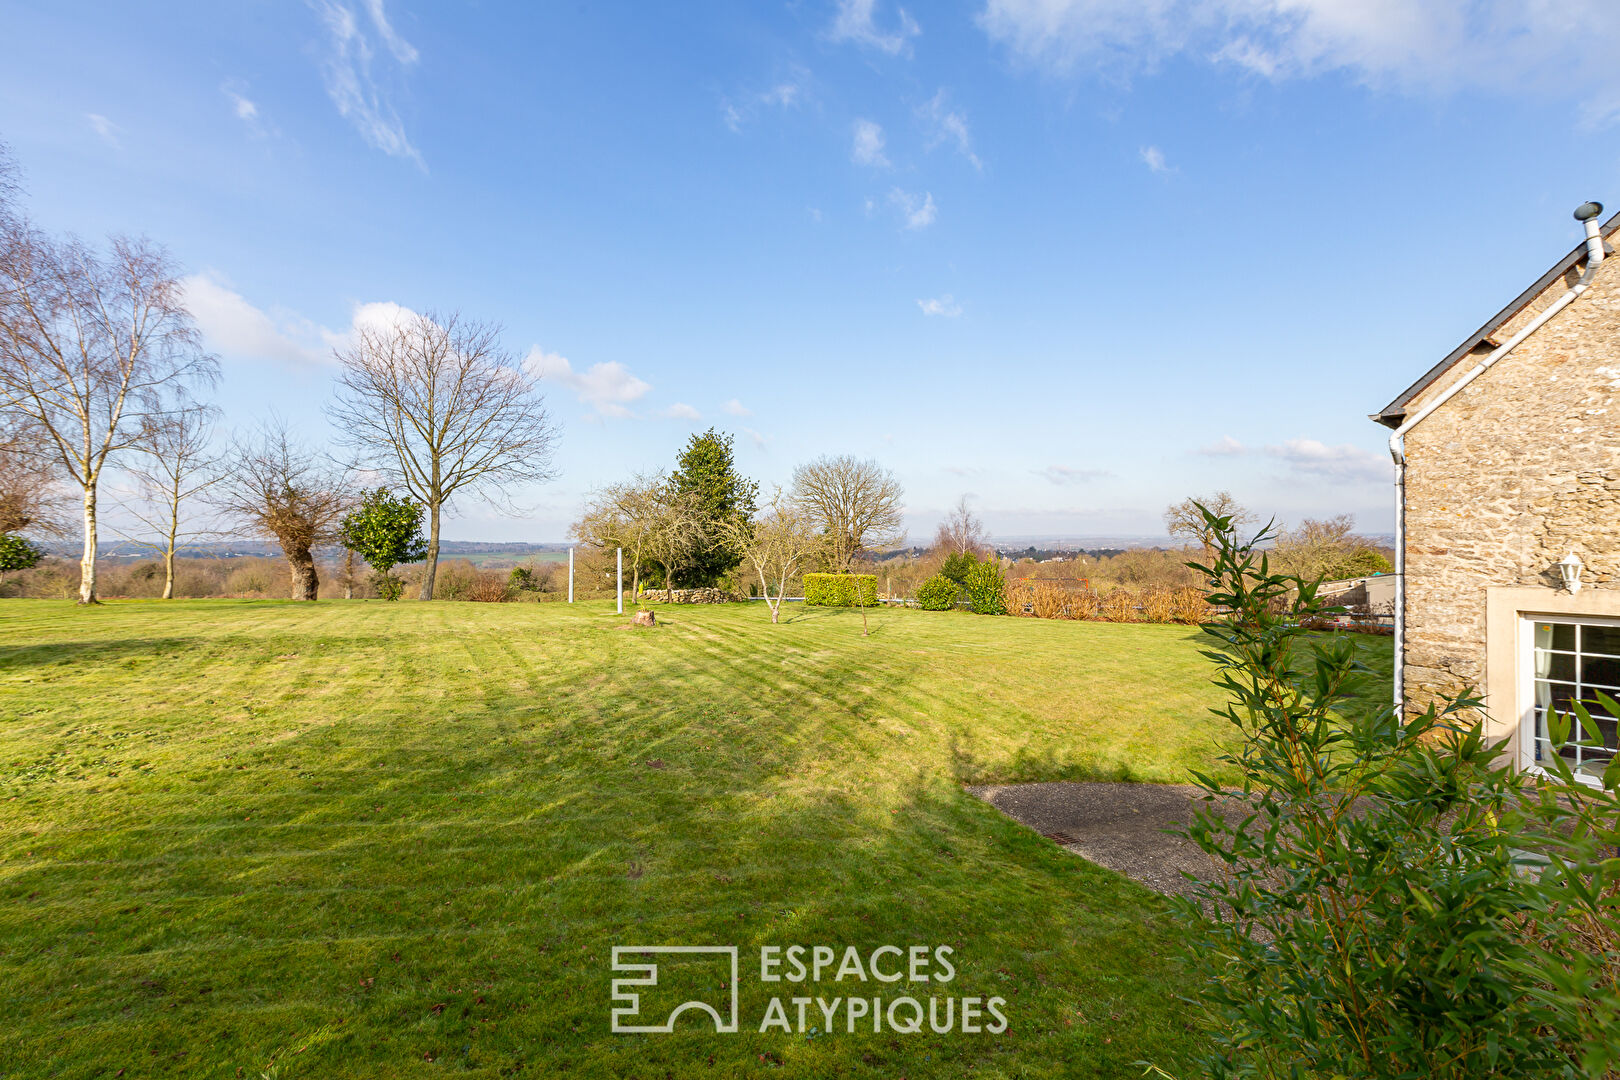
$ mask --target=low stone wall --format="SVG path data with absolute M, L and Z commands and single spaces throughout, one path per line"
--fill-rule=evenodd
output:
M 698 588 L 692 589 L 657 590 L 643 590 L 639 599 L 649 602 L 663 602 L 679 604 L 706 604 L 735 602 L 744 599 L 740 596 L 717 588 Z

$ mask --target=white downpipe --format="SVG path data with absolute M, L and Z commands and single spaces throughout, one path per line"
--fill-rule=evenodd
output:
M 1578 282 L 1533 319 L 1510 339 L 1498 347 L 1431 401 L 1403 422 L 1390 436 L 1389 447 L 1395 466 L 1395 575 L 1393 702 L 1399 718 L 1404 699 L 1404 624 L 1406 603 L 1405 536 L 1405 434 L 1515 348 L 1588 289 L 1598 268 L 1604 260 L 1603 242 L 1597 218 L 1601 211 L 1601 205 L 1589 204 L 1597 208 L 1584 220 L 1588 263 Z

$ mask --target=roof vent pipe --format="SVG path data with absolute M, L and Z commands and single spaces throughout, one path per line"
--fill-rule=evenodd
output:
M 1404 665 L 1406 592 L 1405 583 L 1405 475 L 1406 471 L 1405 434 L 1510 352 L 1587 290 L 1605 257 L 1599 217 L 1604 210 L 1600 203 L 1590 200 L 1577 208 L 1572 216 L 1583 224 L 1586 236 L 1587 262 L 1583 273 L 1575 284 L 1510 338 L 1403 422 L 1390 436 L 1389 447 L 1395 466 L 1395 565 L 1396 587 L 1394 621 L 1394 706 L 1399 720 L 1404 701 Z

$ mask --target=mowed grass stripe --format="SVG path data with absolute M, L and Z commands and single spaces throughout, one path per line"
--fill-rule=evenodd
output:
M 857 613 L 785 609 L 790 621 L 773 628 L 762 605 L 659 610 L 664 626 L 632 631 L 608 604 L 546 605 L 216 602 L 110 604 L 93 612 L 31 601 L 0 604 L 0 960 L 13 976 L 0 991 L 12 1022 L 0 1040 L 7 1075 L 246 1076 L 440 1076 L 447 1064 L 466 1075 L 751 1076 L 769 1054 L 771 1076 L 1136 1076 L 1143 1057 L 1176 1068 L 1196 1040 L 1175 1004 L 1174 935 L 1153 895 L 1059 850 L 961 791 L 964 780 L 1137 776 L 1172 781 L 1208 764 L 1221 731 L 1197 642 L 1185 629 L 1050 623 L 904 611 L 869 612 L 866 638 Z M 607 957 L 615 943 L 905 944 L 919 940 L 959 947 L 957 992 L 1006 995 L 1015 1021 L 1005 1037 L 829 1037 L 679 1034 L 660 1041 L 607 1036 Z M 764 1000 L 751 980 L 743 993 L 755 1027 Z

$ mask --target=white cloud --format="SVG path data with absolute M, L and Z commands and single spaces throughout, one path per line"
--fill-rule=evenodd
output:
M 919 299 L 917 303 L 924 314 L 928 316 L 938 316 L 953 318 L 960 316 L 963 310 L 961 306 L 955 302 L 953 296 L 948 293 L 937 298 L 925 299 Z
M 650 384 L 635 376 L 618 362 L 596 363 L 583 372 L 576 372 L 569 361 L 559 354 L 546 352 L 537 345 L 530 348 L 523 365 L 532 375 L 559 383 L 575 391 L 581 401 L 593 406 L 600 415 L 619 418 L 631 416 L 628 405 L 641 398 L 652 389 Z
M 1041 470 L 1034 470 L 1034 474 L 1043 478 L 1056 485 L 1069 486 L 1084 483 L 1111 475 L 1110 471 L 1103 469 L 1090 469 L 1053 465 Z
M 322 66 L 326 89 L 340 115 L 351 122 L 368 144 L 392 156 L 408 159 L 425 168 L 422 157 L 410 141 L 386 89 L 379 83 L 375 52 L 369 36 L 352 8 L 335 0 L 313 0 L 327 33 L 327 54 Z M 388 19 L 382 0 L 363 0 L 372 28 L 401 69 L 410 67 L 419 59 L 418 51 L 399 35 Z
M 1315 439 L 1297 438 L 1263 448 L 1265 455 L 1285 462 L 1297 473 L 1328 480 L 1373 482 L 1389 480 L 1392 474 L 1391 462 L 1386 458 L 1351 444 L 1329 446 Z
M 763 91 L 745 94 L 739 99 L 734 100 L 728 97 L 722 101 L 722 118 L 728 128 L 735 133 L 740 133 L 743 127 L 757 115 L 761 108 L 787 109 L 797 106 L 805 96 L 808 72 L 801 68 L 794 68 L 791 77 L 778 82 Z
M 1139 154 L 1141 159 L 1153 173 L 1161 174 L 1169 172 L 1163 152 L 1156 146 L 1145 146 L 1140 149 Z
M 244 124 L 252 135 L 257 138 L 279 134 L 266 120 L 258 103 L 247 96 L 247 85 L 241 81 L 233 79 L 221 84 L 220 91 L 230 104 L 233 115 Z
M 919 112 L 933 126 L 933 134 L 929 143 L 930 148 L 949 141 L 977 169 L 982 169 L 982 162 L 973 150 L 970 135 L 965 118 L 959 113 L 948 108 L 946 104 L 946 91 L 942 88 Z
M 937 216 L 937 207 L 930 192 L 919 195 L 907 192 L 897 187 L 889 192 L 889 201 L 900 210 L 905 219 L 907 229 L 920 230 L 934 223 Z
M 741 428 L 743 434 L 747 435 L 756 448 L 764 449 L 768 442 L 768 438 L 752 428 Z
M 1230 436 L 1223 436 L 1219 441 L 1199 448 L 1198 453 L 1207 456 L 1241 456 L 1248 452 L 1247 447 L 1240 441 Z
M 920 25 L 902 8 L 896 8 L 895 28 L 889 31 L 878 30 L 875 19 L 876 0 L 839 0 L 837 13 L 827 35 L 834 42 L 848 41 L 860 45 L 874 48 L 891 55 L 899 54 L 907 48 L 910 39 L 920 34 Z
M 1473 88 L 1506 93 L 1536 90 L 1585 97 L 1590 119 L 1620 116 L 1620 77 L 1608 59 L 1620 45 L 1620 6 L 1607 0 L 1291 0 L 987 0 L 978 22 L 990 37 L 1027 60 L 1060 72 L 1089 67 L 1127 75 L 1152 68 L 1167 57 L 1183 54 L 1270 80 L 1305 78 L 1338 71 L 1369 85 L 1442 92 Z
M 193 316 L 208 348 L 228 358 L 272 362 L 297 369 L 333 363 L 333 351 L 349 344 L 356 326 L 390 324 L 415 313 L 392 302 L 375 302 L 355 305 L 350 327 L 337 332 L 285 311 L 266 312 L 253 304 L 216 276 L 199 273 L 182 279 L 184 303 Z
M 884 153 L 885 140 L 881 126 L 875 122 L 864 119 L 857 119 L 853 126 L 853 142 L 851 154 L 852 160 L 858 164 L 881 168 L 888 168 L 890 164 Z
M 663 410 L 661 414 L 667 418 L 697 421 L 702 419 L 701 413 L 694 407 L 688 404 L 677 402 Z
M 123 130 L 103 115 L 88 112 L 85 117 L 94 132 L 109 145 L 115 148 L 121 148 L 121 143 L 117 134 Z
M 722 411 L 732 416 L 745 417 L 751 416 L 753 413 L 736 398 L 729 400 L 722 405 Z

